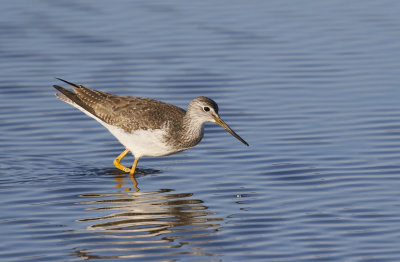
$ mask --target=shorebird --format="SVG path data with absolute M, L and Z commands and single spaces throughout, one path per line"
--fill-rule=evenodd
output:
M 204 133 L 204 123 L 213 122 L 221 126 L 246 146 L 250 145 L 231 129 L 220 117 L 218 113 L 218 105 L 212 99 L 202 96 L 196 98 L 191 101 L 186 111 L 179 107 L 167 103 L 152 99 L 129 96 L 121 96 L 92 89 L 58 78 L 57 79 L 73 86 L 73 91 L 67 89 L 57 85 L 52 86 L 59 91 L 56 95 L 59 99 L 75 107 L 99 122 L 113 134 L 126 149 L 113 161 L 114 165 L 119 169 L 133 176 L 140 158 L 146 156 L 166 156 L 192 148 L 200 142 Z M 120 162 L 130 151 L 134 157 L 134 162 L 131 168 L 123 166 Z

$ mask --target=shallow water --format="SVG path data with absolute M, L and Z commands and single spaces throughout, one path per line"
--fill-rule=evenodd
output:
M 42 1 L 2 1 L 0 24 L 0 261 L 71 261 L 105 259 L 121 261 L 399 261 L 400 257 L 400 73 L 400 3 L 393 1 L 256 1 L 249 3 L 234 1 L 169 1 L 165 2 L 127 1 Z M 103 127 L 77 110 L 55 98 L 52 84 L 59 84 L 55 76 L 111 93 L 156 98 L 185 108 L 190 100 L 199 95 L 209 96 L 218 102 L 222 118 L 251 145 L 247 148 L 217 125 L 207 124 L 204 140 L 193 149 L 169 157 L 140 159 L 137 180 L 139 189 L 136 193 L 129 176 L 115 169 L 112 161 L 124 149 Z M 134 161 L 131 155 L 122 161 L 128 166 Z

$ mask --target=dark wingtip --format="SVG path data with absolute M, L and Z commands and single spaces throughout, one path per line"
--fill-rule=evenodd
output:
M 63 87 L 57 85 L 53 85 L 54 88 L 60 91 L 63 89 L 65 88 L 61 88 Z
M 72 86 L 77 87 L 79 88 L 80 86 L 71 82 L 67 81 L 63 79 L 55 77 L 57 78 L 55 79 L 57 79 L 68 84 Z

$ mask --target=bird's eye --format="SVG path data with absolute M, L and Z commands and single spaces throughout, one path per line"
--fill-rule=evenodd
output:
M 202 108 L 204 109 L 203 110 L 206 112 L 210 111 L 210 108 L 206 106 Z

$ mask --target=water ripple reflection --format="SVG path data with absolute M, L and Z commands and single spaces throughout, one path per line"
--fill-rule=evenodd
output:
M 131 258 L 144 257 L 148 259 L 165 256 L 172 257 L 179 254 L 210 256 L 218 256 L 218 254 L 203 250 L 197 245 L 203 242 L 206 237 L 217 232 L 223 219 L 214 217 L 215 213 L 208 210 L 202 200 L 194 199 L 192 193 L 174 193 L 174 189 L 162 189 L 152 192 L 123 192 L 99 194 L 94 193 L 78 195 L 85 201 L 75 203 L 81 205 L 94 216 L 76 220 L 85 224 L 87 231 L 91 233 L 91 240 L 77 247 L 75 254 L 85 259 L 94 258 Z
M 86 0 L 52 1 L 2 0 L 0 22 L 0 135 L 0 260 L 9 262 L 78 261 L 89 259 L 109 259 L 115 261 L 369 261 L 400 261 L 400 87 L 400 15 L 400 1 L 328 1 L 298 0 L 244 1 L 116 1 Z M 193 149 L 165 157 L 140 159 L 137 180 L 141 191 L 133 192 L 130 178 L 114 168 L 112 161 L 124 149 L 102 126 L 54 97 L 55 77 L 61 77 L 105 92 L 154 98 L 186 108 L 194 97 L 204 95 L 213 98 L 219 104 L 221 117 L 251 145 L 246 148 L 217 125 L 207 124 L 203 141 Z M 133 156 L 124 158 L 126 165 L 132 165 Z

